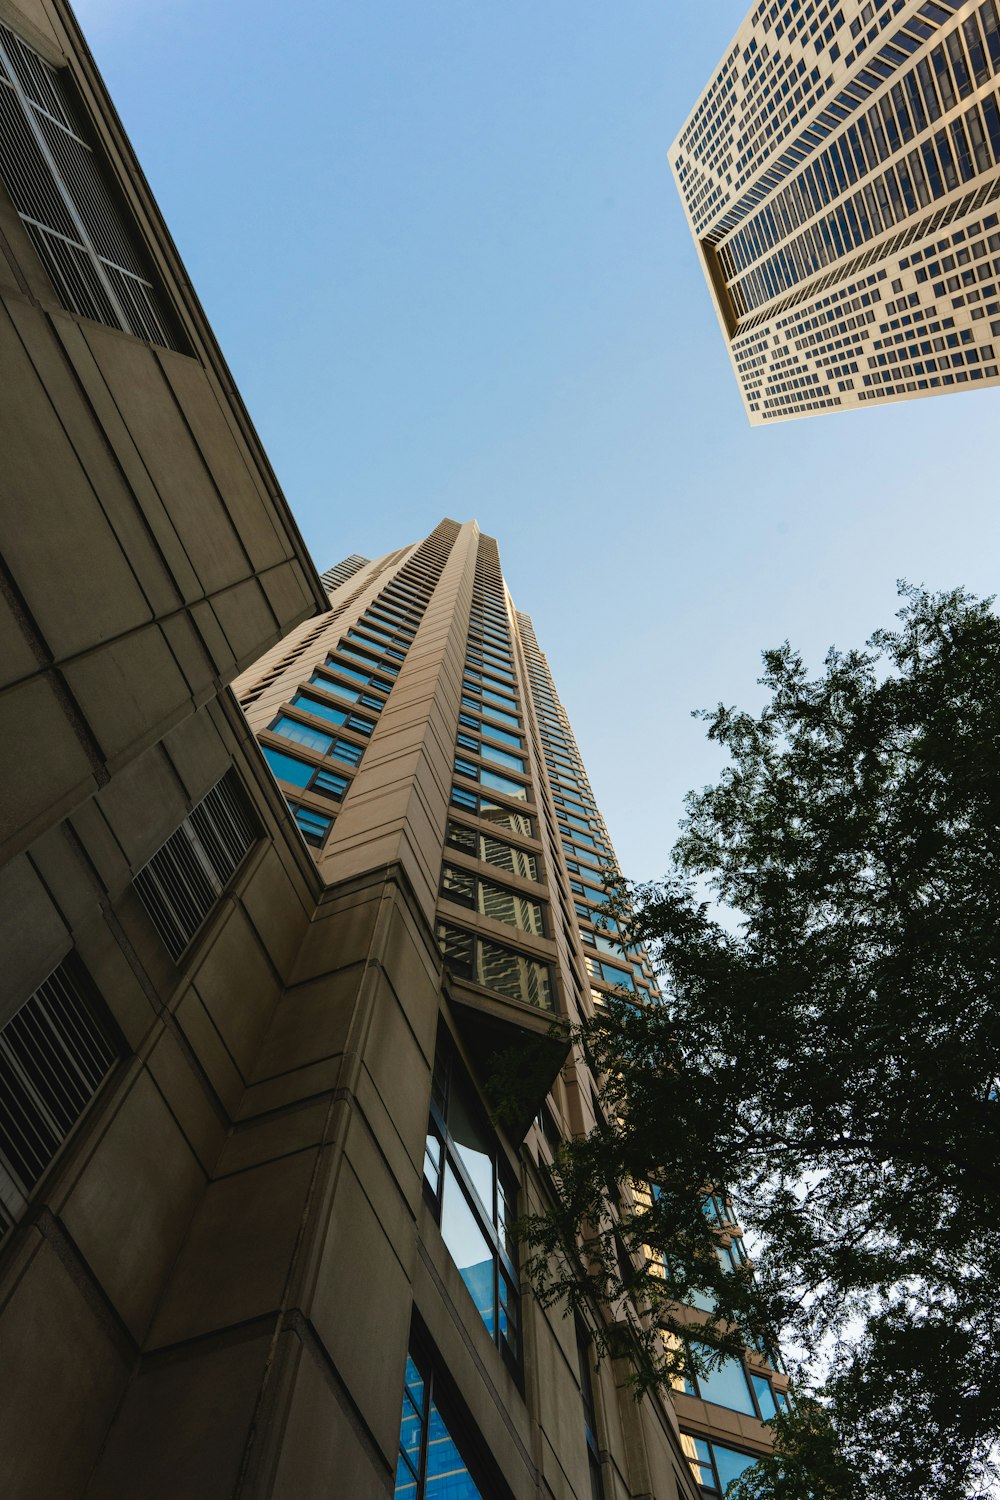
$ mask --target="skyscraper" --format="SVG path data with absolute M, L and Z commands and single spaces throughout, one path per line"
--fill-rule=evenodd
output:
M 523 1393 L 504 1387 L 519 1421 L 525 1396 L 548 1446 L 560 1421 L 578 1445 L 558 1459 L 577 1496 L 684 1490 L 684 1460 L 704 1488 L 717 1491 L 767 1443 L 761 1420 L 774 1415 L 787 1383 L 762 1360 L 730 1361 L 662 1406 L 657 1397 L 639 1407 L 586 1358 L 587 1329 L 574 1332 L 582 1352 L 573 1364 L 572 1332 L 519 1296 L 516 1251 L 505 1235 L 513 1208 L 544 1202 L 544 1167 L 560 1138 L 593 1127 L 597 1110 L 593 1083 L 579 1055 L 567 1057 L 553 1038 L 551 1069 L 509 1141 L 489 1126 L 482 1093 L 493 1055 L 549 1033 L 553 1022 L 586 1017 L 615 990 L 652 1004 L 659 998 L 645 952 L 625 946 L 607 907 L 604 872 L 615 858 L 569 723 L 528 616 L 516 609 L 502 577 L 497 544 L 471 523 L 444 522 L 423 542 L 368 563 L 356 557 L 323 576 L 337 579 L 327 619 L 294 632 L 234 685 L 258 739 L 329 888 L 337 889 L 397 864 L 444 961 L 442 979 L 409 994 L 411 1024 L 425 1036 L 436 1033 L 417 1235 L 419 1256 L 432 1256 L 451 1295 L 448 1313 L 413 1279 L 413 1393 L 405 1402 L 397 1496 L 434 1495 L 420 1443 L 424 1381 L 454 1378 L 419 1341 L 427 1329 L 438 1352 L 453 1347 L 456 1323 L 484 1354 L 477 1373 L 464 1368 L 451 1440 L 483 1494 L 491 1494 L 489 1471 L 475 1465 L 484 1383 L 504 1369 Z M 717 1200 L 720 1253 L 739 1265 L 743 1247 L 730 1211 Z M 365 1186 L 373 1205 L 387 1194 L 375 1175 Z M 409 1072 L 427 1077 L 431 1048 L 421 1064 L 412 1053 Z M 517 1494 L 517 1460 L 500 1477 Z M 508 1152 L 526 1131 L 519 1161 Z
M 747 17 L 670 151 L 671 162 L 751 424 L 996 383 L 1000 342 L 1000 12 L 994 0 L 777 0 L 757 5 Z

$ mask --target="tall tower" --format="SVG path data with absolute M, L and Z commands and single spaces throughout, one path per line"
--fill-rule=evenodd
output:
M 528 1447 L 532 1421 L 542 1436 L 541 1475 L 556 1464 L 577 1497 L 682 1492 L 692 1476 L 711 1493 L 768 1446 L 762 1425 L 783 1399 L 785 1379 L 749 1355 L 664 1403 L 654 1397 L 637 1407 L 610 1370 L 591 1371 L 588 1334 L 520 1297 L 516 1252 L 507 1232 L 516 1202 L 532 1208 L 544 1201 L 544 1168 L 560 1138 L 594 1126 L 594 1084 L 579 1056 L 567 1056 L 557 1029 L 591 1014 L 613 990 L 655 1004 L 656 983 L 644 951 L 625 946 L 605 908 L 604 872 L 615 863 L 613 849 L 531 620 L 516 610 L 502 576 L 496 542 L 470 524 L 443 521 L 426 540 L 377 560 L 331 570 L 330 616 L 293 634 L 234 685 L 328 890 L 383 887 L 389 869 L 420 930 L 432 935 L 444 969 L 407 990 L 408 1050 L 398 1053 L 403 1027 L 368 1029 L 358 1063 L 416 1098 L 411 1139 L 397 1112 L 394 1131 L 413 1162 L 423 1149 L 410 1286 L 410 1360 L 396 1496 L 433 1496 L 436 1455 L 427 1424 L 427 1389 L 438 1390 L 449 1465 L 468 1465 L 467 1494 L 520 1493 L 518 1479 L 530 1482 L 516 1447 L 489 1439 L 493 1464 L 484 1462 L 481 1438 L 492 1426 L 497 1399 Z M 527 1082 L 522 1119 L 506 1134 L 491 1126 L 484 1094 L 494 1056 L 548 1037 L 552 1060 L 544 1076 Z M 358 1160 L 355 1172 L 376 1220 L 391 1201 L 386 1148 L 379 1159 Z M 738 1261 L 741 1236 L 719 1200 L 720 1253 Z M 372 1244 L 392 1234 L 371 1224 Z M 457 1370 L 447 1353 L 465 1346 Z
M 1000 13 L 995 0 L 777 0 L 757 5 L 747 17 L 670 151 L 671 162 L 751 424 L 997 383 L 1000 340 Z

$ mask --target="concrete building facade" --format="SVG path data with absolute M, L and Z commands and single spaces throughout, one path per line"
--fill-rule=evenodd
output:
M 541 1310 L 522 1285 L 511 1223 L 544 1195 L 544 1167 L 560 1137 L 594 1122 L 593 1084 L 559 1031 L 614 986 L 656 1000 L 645 955 L 620 949 L 599 917 L 609 840 L 529 619 L 512 609 L 494 541 L 455 521 L 375 562 L 354 555 L 318 578 L 69 9 L 59 0 L 0 0 L 0 716 L 0 1346 L 0 1480 L 11 1500 L 462 1497 L 502 1500 L 690 1500 L 767 1446 L 763 1425 L 783 1381 L 748 1357 L 718 1387 L 635 1401 L 615 1363 L 592 1364 L 589 1327 Z M 541 1039 L 545 1072 L 526 1080 L 520 1116 L 502 1130 L 491 1123 L 485 1091 L 493 1056 Z M 722 1222 L 719 1251 L 738 1255 L 738 1230 Z
M 670 151 L 670 160 L 751 424 L 998 383 L 1000 334 L 1000 10 L 992 0 L 776 0 L 752 8 Z

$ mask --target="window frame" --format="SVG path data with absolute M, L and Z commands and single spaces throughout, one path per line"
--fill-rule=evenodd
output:
M 444 1239 L 443 1218 L 446 1175 L 449 1168 L 466 1204 L 492 1253 L 492 1329 L 484 1322 L 484 1326 L 508 1367 L 520 1382 L 522 1375 L 522 1296 L 516 1257 L 504 1242 L 503 1227 L 510 1229 L 516 1221 L 521 1185 L 479 1100 L 477 1092 L 447 1033 L 440 1033 L 436 1052 L 422 1176 L 422 1194 Z M 492 1178 L 491 1184 L 492 1204 L 484 1204 L 449 1126 L 449 1110 L 454 1094 L 462 1095 L 462 1105 L 491 1146 Z M 516 1336 L 513 1344 L 503 1331 L 505 1311 Z M 428 1146 L 435 1140 L 439 1152 L 436 1161 Z M 436 1175 L 436 1183 L 428 1178 L 428 1162 Z M 504 1300 L 502 1288 L 506 1281 L 509 1295 Z

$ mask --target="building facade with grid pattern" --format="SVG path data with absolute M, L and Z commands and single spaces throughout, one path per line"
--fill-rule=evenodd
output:
M 751 424 L 993 384 L 1000 368 L 1000 12 L 994 0 L 782 0 L 753 8 L 674 144 L 669 156 Z

